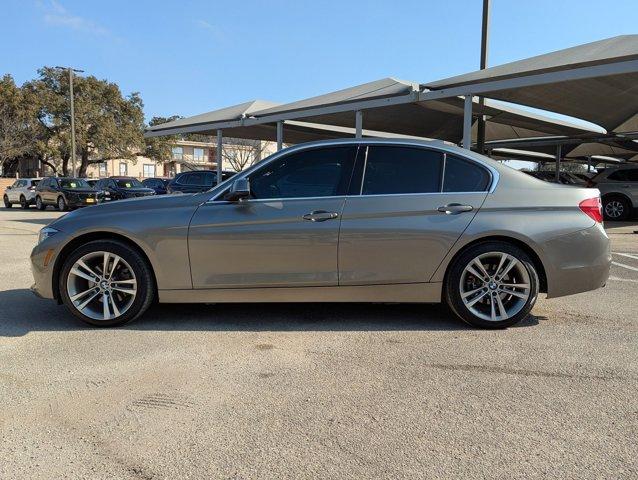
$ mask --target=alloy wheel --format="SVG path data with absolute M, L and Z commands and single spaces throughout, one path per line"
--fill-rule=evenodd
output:
M 609 200 L 605 205 L 605 212 L 608 217 L 614 219 L 622 217 L 624 213 L 624 206 L 622 202 L 618 200 Z
M 137 279 L 131 266 L 121 257 L 113 253 L 104 251 L 96 251 L 87 254 L 78 259 L 72 266 L 67 278 L 66 287 L 69 298 L 73 306 L 82 314 L 94 320 L 111 320 L 121 316 L 129 310 L 137 295 Z
M 530 298 L 531 290 L 530 275 L 522 261 L 507 253 L 494 251 L 481 254 L 476 257 L 465 266 L 460 279 L 460 290 L 461 298 L 466 308 L 474 315 L 484 320 L 494 322 L 506 320 L 514 316 L 522 310 Z

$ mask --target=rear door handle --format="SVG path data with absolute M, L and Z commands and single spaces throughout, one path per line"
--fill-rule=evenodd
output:
M 450 215 L 459 214 L 465 212 L 473 211 L 473 207 L 470 205 L 464 205 L 456 203 L 452 203 L 447 205 L 438 207 L 438 212 L 444 213 Z
M 303 215 L 302 219 L 314 222 L 322 222 L 328 220 L 337 218 L 339 215 L 335 212 L 330 212 L 322 210 L 318 210 L 307 214 Z

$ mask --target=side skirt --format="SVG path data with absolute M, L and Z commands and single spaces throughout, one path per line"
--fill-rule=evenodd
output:
M 299 287 L 241 288 L 231 288 L 184 290 L 159 290 L 159 303 L 251 303 L 274 302 L 370 302 L 381 303 L 385 302 L 412 303 L 440 303 L 441 297 L 442 283 L 420 283 L 412 284 L 349 286 Z

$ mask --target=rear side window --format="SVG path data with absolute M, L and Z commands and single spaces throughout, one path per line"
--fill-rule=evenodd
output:
M 443 192 L 481 192 L 487 190 L 490 182 L 491 177 L 485 169 L 474 163 L 448 154 L 445 161 Z
M 618 170 L 612 173 L 607 177 L 611 180 L 622 181 L 638 181 L 638 169 L 625 169 L 621 170 Z
M 425 149 L 391 146 L 369 146 L 361 193 L 367 195 L 426 193 L 439 192 L 441 187 L 440 182 L 442 170 L 443 157 L 442 153 Z

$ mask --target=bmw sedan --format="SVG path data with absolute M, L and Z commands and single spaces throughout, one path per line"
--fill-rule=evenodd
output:
M 140 317 L 153 301 L 207 303 L 238 302 L 445 302 L 456 316 L 475 327 L 506 328 L 527 316 L 541 291 L 554 298 L 604 287 L 611 263 L 609 240 L 603 228 L 598 191 L 550 184 L 521 173 L 481 155 L 436 141 L 348 139 L 299 145 L 281 151 L 207 192 L 133 199 L 68 213 L 41 230 L 38 243 L 31 255 L 35 294 L 64 304 L 77 318 L 96 326 L 115 326 Z

